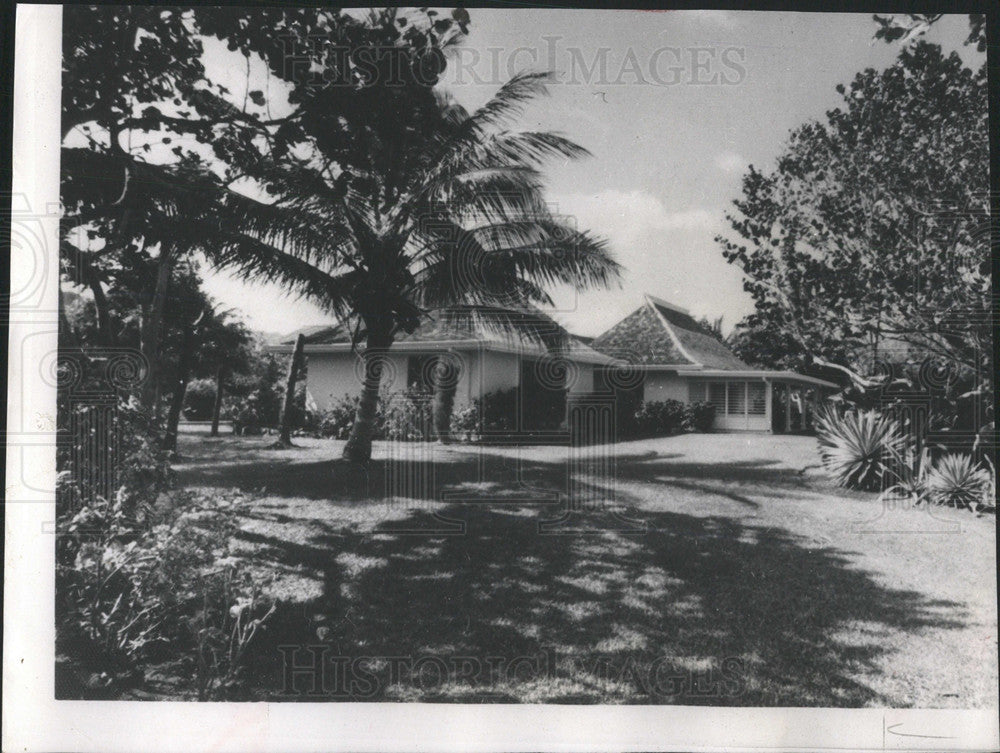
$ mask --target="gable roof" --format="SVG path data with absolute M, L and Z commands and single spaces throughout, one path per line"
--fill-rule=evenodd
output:
M 404 350 L 408 344 L 415 347 L 437 343 L 460 343 L 508 351 L 543 354 L 546 348 L 526 335 L 503 330 L 495 325 L 491 326 L 491 312 L 472 307 L 463 307 L 463 315 L 452 315 L 457 312 L 446 309 L 433 312 L 411 334 L 401 330 L 395 335 L 393 347 Z M 537 309 L 521 311 L 510 309 L 504 312 L 505 317 L 516 319 L 520 313 L 526 321 L 538 323 L 548 332 L 566 337 L 563 353 L 568 357 L 590 362 L 608 363 L 612 360 L 569 333 L 551 317 Z M 350 346 L 352 331 L 344 322 L 328 326 L 304 328 L 283 338 L 281 345 L 286 346 L 293 344 L 300 331 L 305 337 L 304 341 L 307 346 Z
M 735 356 L 726 346 L 694 319 L 687 311 L 665 301 L 646 295 L 643 305 L 612 328 L 595 339 L 591 344 L 593 348 L 607 355 L 639 365 L 670 366 L 724 370 L 745 370 L 751 368 Z

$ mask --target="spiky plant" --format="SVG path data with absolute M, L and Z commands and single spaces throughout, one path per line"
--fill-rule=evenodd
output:
M 872 491 L 882 490 L 892 476 L 891 465 L 894 457 L 898 457 L 904 453 L 906 443 L 897 422 L 875 411 L 851 410 L 840 412 L 832 408 L 825 408 L 817 412 L 815 420 L 820 453 L 824 465 L 840 486 L 853 489 Z
M 928 473 L 926 483 L 929 498 L 935 503 L 948 506 L 975 509 L 981 502 L 990 482 L 989 473 L 976 464 L 969 454 L 950 453 L 942 456 Z

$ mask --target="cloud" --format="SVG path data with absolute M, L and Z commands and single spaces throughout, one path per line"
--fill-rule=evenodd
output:
M 741 155 L 731 151 L 727 151 L 715 156 L 713 161 L 717 168 L 728 174 L 740 173 L 745 169 L 748 163 Z
M 749 298 L 743 290 L 740 272 L 725 262 L 714 238 L 727 230 L 724 218 L 714 212 L 698 207 L 670 211 L 657 196 L 642 190 L 625 191 L 608 189 L 592 194 L 568 194 L 553 196 L 556 212 L 569 216 L 579 229 L 589 230 L 607 239 L 615 257 L 625 269 L 622 290 L 576 292 L 567 288 L 556 291 L 557 317 L 573 331 L 583 334 L 596 334 L 611 326 L 640 305 L 644 291 L 659 296 L 691 310 L 694 315 L 723 316 L 729 327 L 751 310 Z

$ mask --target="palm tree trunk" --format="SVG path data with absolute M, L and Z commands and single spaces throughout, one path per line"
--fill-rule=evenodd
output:
M 162 248 L 157 265 L 157 277 L 153 298 L 148 309 L 143 318 L 140 336 L 141 340 L 140 347 L 147 366 L 147 374 L 140 393 L 140 403 L 153 416 L 157 408 L 159 393 L 160 363 L 160 339 L 172 265 L 170 248 Z
M 372 442 L 378 406 L 379 391 L 386 350 L 391 344 L 392 339 L 387 332 L 374 332 L 370 327 L 363 356 L 365 373 L 360 400 L 352 428 L 342 453 L 344 459 L 354 462 L 367 462 L 371 459 Z
M 191 354 L 193 346 L 193 327 L 189 325 L 184 330 L 180 357 L 178 365 L 178 380 L 172 398 L 167 419 L 167 426 L 163 442 L 163 448 L 168 451 L 176 450 L 178 434 L 179 421 L 182 410 L 189 378 Z
M 456 366 L 440 359 L 432 372 L 433 384 L 432 412 L 434 431 L 439 442 L 447 444 L 453 440 L 450 431 L 451 420 L 458 383 L 458 374 L 453 372 Z
M 224 379 L 225 365 L 220 365 L 217 370 L 216 387 L 216 393 L 213 404 L 210 436 L 214 437 L 218 436 L 219 430 L 219 425 L 224 386 Z
M 294 399 L 296 383 L 304 346 L 304 335 L 300 333 L 297 337 L 289 367 L 280 424 L 280 434 L 278 444 L 290 446 L 291 442 L 292 417 L 294 410 Z

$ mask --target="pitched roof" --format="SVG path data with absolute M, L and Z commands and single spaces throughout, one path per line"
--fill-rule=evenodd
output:
M 683 309 L 650 296 L 645 296 L 644 304 L 612 328 L 595 339 L 591 344 L 593 348 L 607 355 L 641 365 L 674 366 L 729 370 L 744 370 L 750 367 L 739 359 L 721 342 Z
M 448 310 L 433 311 L 413 333 L 399 331 L 394 338 L 394 345 L 403 346 L 407 344 L 460 341 L 523 351 L 541 353 L 545 351 L 544 347 L 526 335 L 507 331 L 495 325 L 491 326 L 491 312 L 477 311 L 469 307 L 459 316 Z M 585 360 L 606 363 L 609 359 L 566 331 L 563 327 L 542 311 L 535 309 L 520 312 L 514 309 L 504 312 L 505 317 L 516 318 L 520 314 L 525 315 L 525 321 L 539 323 L 547 334 L 566 336 L 565 346 L 567 355 Z M 352 331 L 345 323 L 338 323 L 330 326 L 305 328 L 301 331 L 305 336 L 305 345 L 341 345 L 350 343 Z M 288 345 L 294 343 L 298 331 L 284 338 L 282 344 Z

